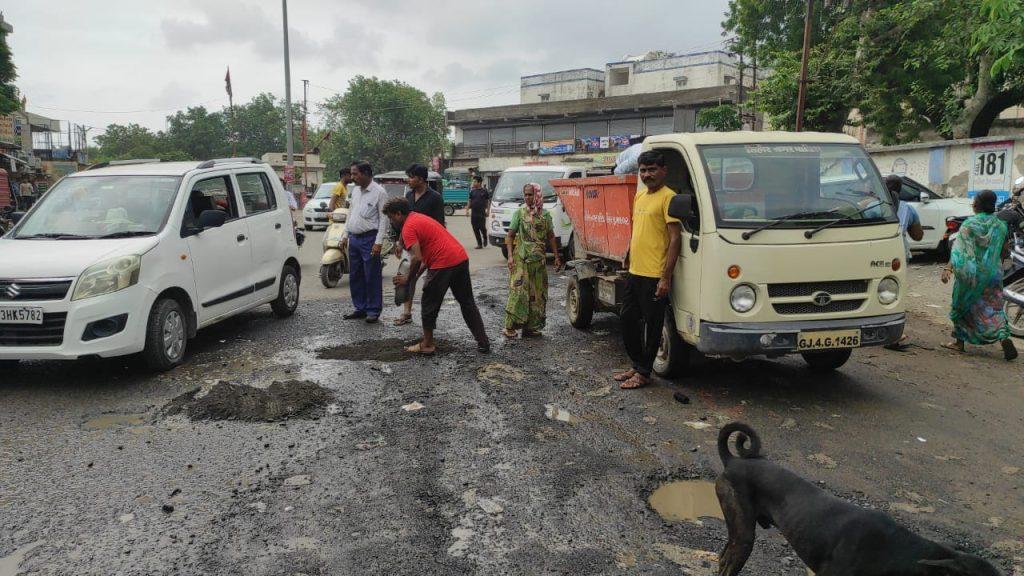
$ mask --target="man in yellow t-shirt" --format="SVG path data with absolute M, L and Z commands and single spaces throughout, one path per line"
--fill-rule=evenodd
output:
M 336 208 L 343 207 L 346 201 L 348 193 L 347 186 L 353 181 L 350 168 L 345 168 L 339 171 L 339 181 L 332 191 L 331 199 L 328 209 L 328 214 L 332 214 Z
M 681 223 L 668 214 L 669 203 L 676 193 L 665 185 L 667 170 L 664 154 L 650 149 L 639 156 L 639 176 L 644 186 L 637 192 L 633 208 L 632 229 L 629 257 L 629 272 L 627 276 L 623 305 L 620 317 L 625 348 L 632 362 L 633 369 L 614 375 L 624 389 L 634 389 L 650 384 L 653 365 L 660 344 L 666 307 L 671 289 L 674 268 L 680 254 L 681 236 Z

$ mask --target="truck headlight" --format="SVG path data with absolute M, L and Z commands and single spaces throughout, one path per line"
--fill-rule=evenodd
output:
M 880 303 L 884 305 L 888 305 L 896 302 L 899 296 L 899 285 L 896 279 L 891 277 L 886 277 L 879 282 L 878 287 L 878 298 Z
M 88 268 L 80 276 L 71 300 L 80 300 L 111 293 L 127 288 L 138 283 L 141 266 L 141 255 L 130 255 L 109 259 L 96 264 Z
M 734 288 L 730 295 L 730 304 L 733 310 L 740 313 L 746 313 L 753 309 L 756 303 L 756 291 L 751 285 L 743 284 Z

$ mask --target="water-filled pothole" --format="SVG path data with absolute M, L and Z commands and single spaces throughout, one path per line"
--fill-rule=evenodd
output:
M 320 349 L 317 354 L 317 358 L 327 360 L 333 360 L 397 362 L 413 359 L 418 355 L 406 351 L 406 347 L 412 345 L 416 341 L 406 341 L 396 338 L 391 338 L 380 340 L 372 340 L 356 343 L 342 345 Z M 448 353 L 451 349 L 447 343 L 437 340 L 437 346 L 436 355 L 443 355 Z
M 136 414 L 109 413 L 99 415 L 84 422 L 81 428 L 91 431 L 97 431 L 139 426 L 145 423 L 148 415 L 144 413 Z
M 694 522 L 706 517 L 724 519 L 716 493 L 714 483 L 706 481 L 688 480 L 670 482 L 662 485 L 650 495 L 649 504 L 663 519 L 671 521 L 687 521 Z
M 204 396 L 197 389 L 187 392 L 170 401 L 163 410 L 166 415 L 184 414 L 192 420 L 272 421 L 313 416 L 322 410 L 332 398 L 331 392 L 313 382 L 293 380 L 282 382 L 275 381 L 266 389 L 257 388 L 221 381 L 212 386 Z

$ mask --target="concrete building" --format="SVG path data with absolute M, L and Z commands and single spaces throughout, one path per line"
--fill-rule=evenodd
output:
M 715 87 L 623 96 L 543 102 L 453 111 L 447 114 L 448 123 L 454 130 L 455 145 L 453 167 L 473 170 L 492 176 L 511 166 L 534 164 L 574 164 L 607 171 L 614 167 L 618 153 L 628 145 L 630 137 L 676 132 L 705 131 L 695 122 L 700 108 L 736 101 L 737 86 Z
M 293 157 L 295 181 L 293 185 L 305 184 L 307 189 L 312 190 L 324 182 L 324 172 L 326 165 L 322 163 L 319 154 L 309 154 L 305 156 L 301 153 L 294 153 Z M 263 154 L 261 160 L 269 164 L 275 171 L 279 178 L 284 178 L 284 170 L 287 163 L 287 152 L 272 152 Z M 306 177 L 303 182 L 304 168 Z
M 521 77 L 521 86 L 520 103 L 525 104 L 599 98 L 605 96 L 605 75 L 603 71 L 591 68 L 578 69 L 526 76 Z
M 723 51 L 710 51 L 667 57 L 650 57 L 646 55 L 628 58 L 623 61 L 607 64 L 605 94 L 610 97 L 723 86 L 738 85 L 740 77 L 739 59 L 734 55 Z M 754 86 L 752 69 L 748 68 L 744 73 L 743 85 L 747 88 Z M 758 76 L 764 75 L 759 71 Z

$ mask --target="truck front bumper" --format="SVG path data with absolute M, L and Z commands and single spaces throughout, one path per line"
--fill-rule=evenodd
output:
M 700 338 L 695 348 L 705 355 L 741 358 L 758 355 L 779 356 L 798 352 L 797 340 L 800 333 L 860 329 L 860 347 L 887 345 L 897 342 L 903 334 L 906 318 L 904 313 L 876 317 L 829 320 L 777 322 L 773 323 L 722 323 L 702 322 L 700 326 Z

